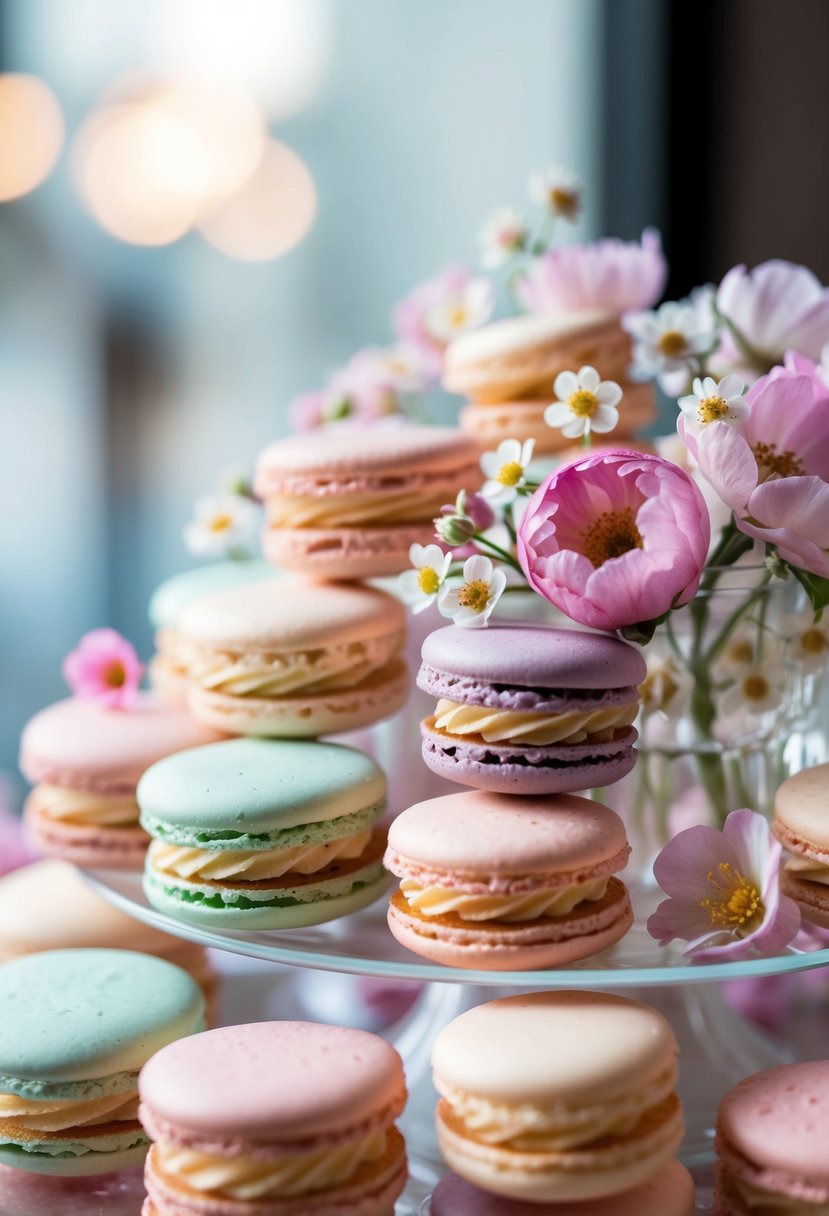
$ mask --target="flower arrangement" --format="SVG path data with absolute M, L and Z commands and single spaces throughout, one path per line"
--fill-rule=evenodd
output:
M 235 471 L 222 474 L 214 492 L 198 498 L 194 504 L 192 518 L 184 525 L 183 536 L 186 549 L 193 555 L 242 561 L 252 559 L 258 550 L 258 535 L 261 524 L 261 511 L 255 499 L 249 478 Z

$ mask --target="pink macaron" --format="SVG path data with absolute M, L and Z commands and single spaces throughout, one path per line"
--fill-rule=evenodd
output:
M 626 866 L 630 851 L 622 821 L 609 807 L 575 796 L 517 798 L 480 791 L 466 791 L 420 803 L 403 812 L 390 826 L 385 866 L 401 879 L 400 889 L 392 897 L 388 914 L 390 930 L 402 945 L 433 961 L 461 968 L 519 970 L 555 967 L 598 953 L 620 940 L 634 921 L 627 888 L 615 875 Z
M 761 1213 L 822 1213 L 829 1210 L 829 1155 L 827 1151 L 827 1129 L 829 1125 L 829 1060 L 780 1066 L 747 1077 L 726 1094 L 720 1105 L 717 1118 L 715 1147 L 718 1157 L 713 1216 L 757 1216 Z
M 267 520 L 263 538 L 263 553 L 275 566 L 326 579 L 357 579 L 400 573 L 408 567 L 408 551 L 413 543 L 427 544 L 434 540 L 433 520 L 445 503 L 453 502 L 461 489 L 475 490 L 481 482 L 478 442 L 452 428 L 402 426 L 359 430 L 331 429 L 291 436 L 268 446 L 258 458 L 254 482 L 256 494 L 265 501 Z
M 20 766 L 25 777 L 35 786 L 27 801 L 25 813 L 27 831 L 40 851 L 81 865 L 141 869 L 150 839 L 139 825 L 139 810 L 135 796 L 138 780 L 149 766 L 173 753 L 217 741 L 224 736 L 194 721 L 182 708 L 165 703 L 150 693 L 141 692 L 133 709 L 109 709 L 94 701 L 71 697 L 42 710 L 26 726 L 21 739 Z
M 157 1053 L 139 1074 L 140 1119 L 154 1143 L 147 1161 L 145 1216 L 388 1216 L 405 1185 L 407 1174 L 404 1140 L 394 1124 L 407 1101 L 402 1062 L 394 1049 L 378 1036 L 359 1030 L 289 1021 L 227 1027 L 193 1036 Z
M 417 685 L 438 700 L 434 714 L 422 721 L 423 760 L 434 773 L 461 784 L 503 793 L 544 794 L 570 792 L 606 786 L 626 776 L 635 765 L 637 732 L 633 726 L 639 707 L 639 686 L 646 676 L 646 665 L 638 649 L 614 637 L 581 631 L 514 623 L 471 631 L 453 625 L 433 632 L 425 639 Z
M 694 1216 L 695 1190 L 693 1181 L 687 1169 L 675 1160 L 671 1160 L 651 1178 L 633 1189 L 601 1199 L 544 1204 L 505 1197 L 482 1190 L 454 1173 L 446 1174 L 432 1194 L 429 1216 Z

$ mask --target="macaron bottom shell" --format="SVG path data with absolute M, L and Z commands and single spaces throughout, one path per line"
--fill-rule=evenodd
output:
M 412 544 L 434 544 L 434 525 L 430 520 L 420 523 L 370 528 L 265 528 L 262 535 L 263 551 L 268 561 L 277 568 L 296 571 L 307 577 L 329 580 L 357 580 L 398 574 L 410 567 L 409 551 Z
M 798 905 L 804 920 L 829 930 L 829 886 L 800 877 L 794 872 L 787 870 L 784 865 L 780 873 L 780 883 L 781 893 L 795 901 Z
M 713 1216 L 759 1216 L 764 1216 L 765 1212 L 788 1212 L 790 1216 L 797 1212 L 820 1214 L 826 1207 L 809 1204 L 800 1205 L 794 1200 L 787 1201 L 785 1196 L 768 1196 L 771 1203 L 759 1208 L 755 1205 L 749 1206 L 739 1189 L 736 1179 L 722 1163 L 718 1162 L 715 1171 L 715 1185 L 711 1212 Z M 775 1202 L 776 1197 L 780 1202 Z
M 57 820 L 46 815 L 39 809 L 36 788 L 25 802 L 24 821 L 26 833 L 41 854 L 62 859 L 84 867 L 141 870 L 150 838 L 139 825 L 114 828 L 87 825 Z
M 434 962 L 463 969 L 516 971 L 556 968 L 599 953 L 617 943 L 632 928 L 634 917 L 627 888 L 618 878 L 610 878 L 604 898 L 594 902 L 583 901 L 566 915 L 516 923 L 464 921 L 455 914 L 430 917 L 413 911 L 400 891 L 393 896 L 388 911 L 388 927 L 400 944 L 413 952 Z
M 292 739 L 312 738 L 345 732 L 370 725 L 394 714 L 404 705 L 409 693 L 410 681 L 408 668 L 402 660 L 396 658 L 357 686 L 322 693 L 266 698 L 250 696 L 245 697 L 210 691 L 191 685 L 187 699 L 189 711 L 200 722 L 229 734 Z
M 145 1160 L 149 1146 L 149 1140 L 140 1127 L 136 1126 L 131 1131 L 122 1133 L 123 1146 L 106 1150 L 94 1150 L 79 1154 L 71 1153 L 56 1154 L 28 1151 L 18 1146 L 0 1142 L 0 1165 L 42 1175 L 77 1177 L 103 1175 L 139 1165 Z

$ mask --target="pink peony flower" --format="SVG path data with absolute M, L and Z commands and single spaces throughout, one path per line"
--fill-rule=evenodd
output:
M 819 360 L 823 346 L 829 341 L 829 292 L 807 268 L 782 260 L 769 260 L 748 272 L 743 264 L 736 266 L 726 274 L 717 291 L 716 302 L 719 313 L 733 325 L 749 349 L 743 352 L 727 332 L 716 362 L 740 367 L 755 365 L 755 374 L 781 361 L 787 349 Z
M 452 338 L 482 325 L 489 319 L 495 304 L 494 287 L 489 279 L 479 276 L 473 277 L 464 267 L 452 265 L 445 268 L 438 276 L 415 287 L 394 309 L 394 328 L 399 341 L 420 351 L 434 380 L 440 376 L 443 365 L 443 352 Z
M 80 698 L 99 701 L 108 708 L 129 709 L 136 701 L 136 695 L 144 670 L 132 645 L 115 630 L 106 627 L 89 631 L 81 640 L 77 648 L 65 658 L 62 669 L 64 677 L 74 694 Z
M 628 311 L 649 309 L 662 293 L 667 275 L 667 265 L 662 251 L 659 233 L 653 229 L 645 229 L 640 243 L 610 238 L 587 244 L 556 248 L 537 258 L 517 284 L 516 297 L 529 312 L 554 314 L 583 309 L 603 309 L 620 315 Z
M 701 472 L 734 513 L 737 526 L 748 535 L 775 546 L 784 560 L 814 574 L 829 578 L 829 402 L 826 389 L 817 375 L 803 376 L 781 369 L 760 379 L 751 388 L 746 398 L 751 413 L 735 427 L 717 420 L 705 426 L 697 437 L 685 432 L 680 419 L 679 429 L 697 460 Z
M 688 943 L 682 954 L 698 962 L 731 961 L 775 955 L 793 941 L 800 928 L 800 913 L 796 903 L 779 893 L 778 875 L 782 846 L 774 838 L 765 818 L 749 809 L 739 809 L 728 815 L 722 832 L 702 824 L 679 833 L 663 849 L 654 862 L 654 874 L 661 889 L 669 896 L 648 920 L 648 931 L 662 946 L 677 938 Z
M 709 545 L 710 529 L 708 512 L 702 494 L 686 472 L 658 456 L 628 451 L 602 451 L 552 471 L 531 498 L 520 526 L 517 545 L 519 561 L 531 586 L 568 616 L 583 625 L 604 630 L 614 630 L 655 621 L 673 607 L 686 603 L 696 592 Z

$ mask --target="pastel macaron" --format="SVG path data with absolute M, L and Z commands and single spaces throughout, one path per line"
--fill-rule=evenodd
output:
M 192 719 L 182 708 L 168 704 L 151 693 L 139 692 L 135 706 L 129 709 L 109 709 L 94 701 L 71 697 L 48 707 L 31 719 L 23 731 L 20 749 L 20 769 L 34 787 L 26 802 L 25 819 L 28 834 L 40 852 L 87 866 L 141 869 L 149 840 L 140 825 L 135 793 L 139 777 L 150 765 L 172 753 L 219 740 L 221 733 Z
M 149 1141 L 138 1120 L 138 1072 L 154 1052 L 178 1038 L 203 1029 L 203 999 L 200 990 L 186 972 L 157 958 L 126 951 L 87 949 L 45 952 L 11 961 L 0 968 L 0 1164 L 38 1173 L 62 1175 L 95 1175 L 141 1164 Z
M 127 950 L 155 956 L 173 964 L 185 971 L 198 983 L 209 1006 L 214 1003 L 217 991 L 217 978 L 209 964 L 205 948 L 164 933 L 131 917 L 97 894 L 70 863 L 57 859 L 46 859 L 20 868 L 0 878 L 0 964 L 28 955 L 46 951 L 87 948 Z
M 178 629 L 179 620 L 184 609 L 188 604 L 205 595 L 265 579 L 273 579 L 275 572 L 270 564 L 261 560 L 235 560 L 231 561 L 218 561 L 178 573 L 161 583 L 151 596 L 148 612 L 155 634 L 156 653 L 149 667 L 150 680 L 155 690 L 165 698 L 184 704 L 187 690 L 186 653 Z
M 393 935 L 407 948 L 431 960 L 462 968 L 520 970 L 555 967 L 598 953 L 619 941 L 634 923 L 628 890 L 615 875 L 626 866 L 630 852 L 623 823 L 611 809 L 577 796 L 517 798 L 479 791 L 465 791 L 416 804 L 391 823 L 385 865 L 402 880 L 389 905 L 388 920 Z
M 393 714 L 404 704 L 409 690 L 409 673 L 402 656 L 406 637 L 406 613 L 401 601 L 367 585 L 321 584 L 296 578 L 273 579 L 205 596 L 189 604 L 180 616 L 179 633 L 187 653 L 188 707 L 193 716 L 205 724 L 233 734 L 309 738 L 361 728 Z
M 829 1060 L 780 1066 L 747 1077 L 728 1092 L 720 1103 L 716 1124 L 715 1150 L 718 1156 L 713 1212 L 714 1216 L 760 1216 L 765 1213 L 818 1216 L 829 1210 L 829 1157 L 826 1150 L 829 1121 Z
M 237 739 L 184 753 L 150 768 L 138 788 L 142 824 L 153 839 L 145 861 L 144 890 L 152 906 L 185 923 L 235 929 L 295 928 L 325 922 L 364 908 L 384 893 L 388 880 L 382 864 L 386 835 L 377 825 L 385 809 L 386 779 L 370 756 L 337 744 L 284 740 Z
M 653 1008 L 618 996 L 593 992 L 565 991 L 524 994 L 477 1006 L 449 1023 L 437 1036 L 432 1052 L 433 1080 L 441 1096 L 436 1115 L 440 1152 L 452 1170 L 483 1190 L 535 1203 L 568 1203 L 601 1199 L 635 1189 L 659 1173 L 674 1155 L 683 1135 L 682 1111 L 677 1094 L 677 1045 L 669 1023 Z
M 409 567 L 409 549 L 413 543 L 428 544 L 434 540 L 434 519 L 444 504 L 454 502 L 460 489 L 475 490 L 481 482 L 479 446 L 474 439 L 452 428 L 402 426 L 385 428 L 317 431 L 281 439 L 264 450 L 258 458 L 254 482 L 255 493 L 264 501 L 266 516 L 262 550 L 273 565 L 326 579 L 359 579 L 399 573 Z
M 829 764 L 822 764 L 802 771 L 786 779 L 779 788 L 775 796 L 773 830 L 789 854 L 781 871 L 781 889 L 783 894 L 796 901 L 805 920 L 829 929 Z
M 140 1077 L 140 1118 L 154 1142 L 144 1175 L 148 1193 L 143 1216 L 390 1216 L 407 1178 L 405 1145 L 395 1123 L 407 1100 L 401 1057 L 383 1039 L 363 1031 L 286 1020 L 228 1027 L 201 1034 L 163 1049 L 145 1066 Z
M 671 1160 L 654 1175 L 633 1190 L 599 1199 L 548 1204 L 531 1203 L 486 1192 L 452 1173 L 445 1175 L 432 1194 L 428 1216 L 695 1216 L 695 1186 L 687 1169 L 676 1160 Z
M 451 626 L 431 632 L 424 642 L 417 686 L 437 699 L 435 712 L 421 723 L 423 760 L 434 773 L 457 783 L 497 792 L 527 795 L 570 792 L 606 786 L 626 776 L 635 765 L 637 732 L 633 726 L 639 707 L 639 684 L 644 680 L 647 668 L 640 652 L 628 643 L 607 635 L 528 624 L 499 624 L 480 631 Z
M 500 320 L 456 338 L 447 348 L 443 383 L 446 390 L 466 396 L 470 400 L 460 413 L 460 427 L 487 448 L 496 447 L 503 439 L 535 440 L 537 455 L 549 455 L 565 450 L 570 442 L 561 431 L 545 424 L 544 410 L 554 399 L 554 381 L 560 372 L 577 371 L 584 365 L 596 367 L 602 379 L 614 380 L 624 389 L 616 438 L 632 436 L 655 419 L 655 398 L 652 385 L 632 383 L 628 377 L 632 342 L 613 312 L 591 309 L 554 316 L 534 314 Z

